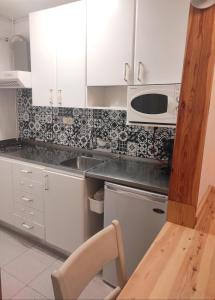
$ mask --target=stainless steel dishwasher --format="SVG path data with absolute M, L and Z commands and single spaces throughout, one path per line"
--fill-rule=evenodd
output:
M 122 229 L 125 252 L 126 264 L 128 276 L 132 274 L 138 264 L 146 252 L 166 221 L 167 203 L 167 196 L 142 190 L 109 183 L 105 183 L 104 212 L 104 227 L 108 226 L 115 218 L 120 222 Z M 103 268 L 103 280 L 116 287 L 117 283 L 115 265 L 111 262 Z

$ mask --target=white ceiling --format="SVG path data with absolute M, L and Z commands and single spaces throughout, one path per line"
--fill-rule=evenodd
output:
M 43 9 L 52 7 L 71 2 L 75 1 L 73 0 L 0 0 L 0 15 L 11 19 L 11 18 L 18 19 L 24 17 L 25 17 L 31 12 Z

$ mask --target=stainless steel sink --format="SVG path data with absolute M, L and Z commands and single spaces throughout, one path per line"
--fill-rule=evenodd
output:
M 81 156 L 68 160 L 64 161 L 60 164 L 63 166 L 78 170 L 85 171 L 92 168 L 101 163 L 105 161 L 104 160 L 96 158 Z

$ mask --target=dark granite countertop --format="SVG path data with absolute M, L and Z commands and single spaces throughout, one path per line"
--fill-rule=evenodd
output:
M 60 164 L 63 162 L 80 156 L 96 157 L 100 159 L 106 160 L 110 158 L 109 156 L 105 156 L 101 154 L 90 151 L 79 149 L 75 149 L 70 147 L 58 146 L 42 143 L 19 143 L 14 145 L 10 144 L 1 148 L 2 142 L 0 142 L 0 156 L 12 159 L 15 159 L 24 162 L 38 164 L 47 167 L 54 168 L 65 171 L 84 175 L 87 170 L 84 166 L 80 169 L 67 167 Z
M 110 160 L 102 164 L 100 164 L 87 172 L 85 176 L 89 177 L 101 179 L 107 181 L 147 190 L 164 194 L 168 195 L 169 176 L 159 163 L 151 161 L 146 161 L 123 159 L 116 159 L 114 160 Z
M 168 190 L 169 176 L 161 164 L 153 160 L 149 160 L 130 158 L 124 158 L 96 151 L 91 151 L 78 149 L 74 149 L 70 147 L 60 146 L 41 143 L 19 143 L 15 145 L 11 143 L 0 142 L 0 151 L 2 147 L 2 152 L 0 152 L 0 156 L 18 160 L 30 163 L 34 163 L 48 167 L 63 170 L 69 172 L 81 174 L 91 178 L 95 178 L 107 181 L 143 189 L 164 194 L 168 194 Z M 76 157 L 82 155 L 93 157 L 101 158 L 106 161 L 90 169 L 84 169 L 80 170 L 67 167 L 61 165 L 62 162 Z

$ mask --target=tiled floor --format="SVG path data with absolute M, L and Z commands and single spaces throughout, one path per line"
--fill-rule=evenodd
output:
M 36 245 L 24 239 L 17 235 L 0 228 L 0 262 L 2 277 L 3 299 L 54 299 L 51 282 L 51 273 L 60 266 L 63 262 L 61 258 L 40 248 Z M 83 292 L 80 298 L 83 299 L 103 299 L 112 289 L 108 286 L 104 284 L 98 275 Z

